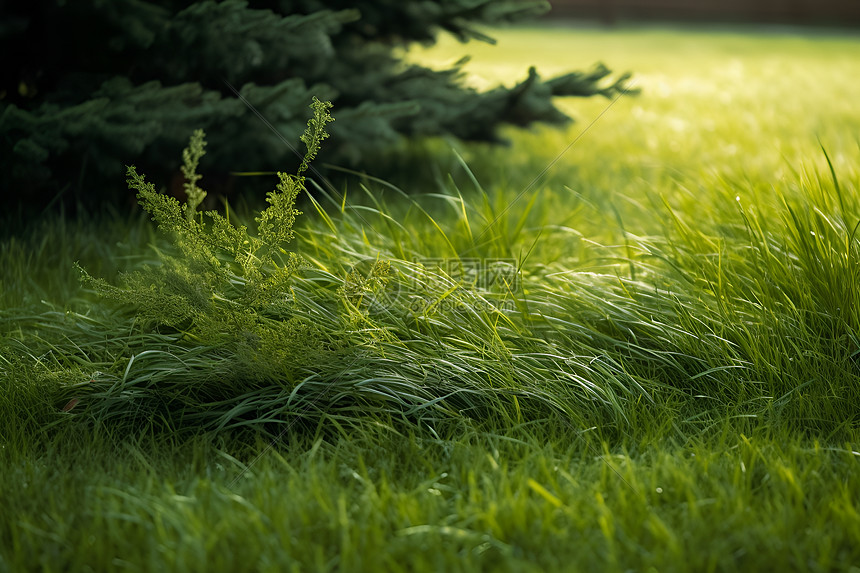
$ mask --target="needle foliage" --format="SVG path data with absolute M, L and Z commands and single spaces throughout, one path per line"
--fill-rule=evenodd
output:
M 231 188 L 230 172 L 273 172 L 295 161 L 279 134 L 291 138 L 302 131 L 307 100 L 315 93 L 339 109 L 334 141 L 325 152 L 329 163 L 358 165 L 361 160 L 390 151 L 405 140 L 449 135 L 464 140 L 501 141 L 500 128 L 505 125 L 562 124 L 570 119 L 553 102 L 554 96 L 615 96 L 623 91 L 625 76 L 611 78 L 609 69 L 599 63 L 589 71 L 568 73 L 546 81 L 528 65 L 493 89 L 478 91 L 464 84 L 464 59 L 438 70 L 404 61 L 404 49 L 417 43 L 430 44 L 443 32 L 465 40 L 493 41 L 480 26 L 514 22 L 546 12 L 550 4 L 541 0 L 486 0 L 321 2 L 317 0 L 131 0 L 38 1 L 0 5 L 0 179 L 2 186 L 14 191 L 5 200 L 42 206 L 54 198 L 65 204 L 126 205 L 133 202 L 121 185 L 121 166 L 133 162 L 160 181 L 176 175 L 166 170 L 192 131 L 202 126 L 210 136 L 213 150 L 203 161 L 221 193 Z

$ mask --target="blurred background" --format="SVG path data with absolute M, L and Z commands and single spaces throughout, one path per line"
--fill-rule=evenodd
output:
M 547 17 L 553 19 L 566 18 L 587 19 L 609 24 L 628 21 L 664 21 L 718 23 L 759 23 L 768 24 L 857 26 L 860 22 L 860 2 L 855 0 L 638 0 L 551 0 L 552 10 Z

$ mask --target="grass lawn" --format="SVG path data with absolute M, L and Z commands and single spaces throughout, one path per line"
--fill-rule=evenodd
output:
M 310 185 L 318 204 L 305 198 L 290 246 L 306 263 L 290 280 L 285 306 L 228 329 L 154 328 L 140 312 L 82 287 L 74 263 L 116 285 L 120 271 L 142 270 L 179 251 L 145 218 L 46 220 L 0 246 L 0 571 L 604 571 L 857 570 L 860 564 L 860 154 L 860 37 L 815 32 L 575 28 L 499 30 L 495 47 L 446 41 L 408 57 L 442 66 L 471 53 L 465 79 L 481 89 L 522 80 L 530 64 L 546 77 L 602 61 L 616 71 L 633 71 L 637 97 L 562 102 L 577 122 L 562 130 L 510 131 L 508 148 L 430 142 L 439 155 L 408 193 L 371 177 L 332 194 Z M 203 300 L 200 307 L 229 309 L 206 324 L 227 325 L 231 302 Z M 172 299 L 155 297 L 152 312 L 166 312 Z M 240 211 L 230 217 L 253 226 L 253 213 Z

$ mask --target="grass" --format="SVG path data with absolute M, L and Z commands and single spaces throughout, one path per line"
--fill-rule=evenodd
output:
M 770 569 L 839 570 L 858 560 L 856 452 L 763 437 L 723 436 L 701 444 L 594 453 L 565 437 L 542 443 L 529 431 L 520 442 L 508 437 L 466 435 L 454 441 L 393 435 L 371 429 L 335 441 L 291 442 L 267 451 L 248 472 L 228 444 L 201 440 L 182 443 L 136 441 L 122 448 L 85 438 L 74 451 L 47 450 L 56 467 L 22 463 L 9 470 L 3 484 L 6 515 L 17 516 L 15 527 L 3 533 L 9 569 L 152 570 L 163 566 L 178 570 L 473 570 L 529 571 L 594 569 L 725 570 Z
M 437 181 L 420 181 L 409 194 L 369 177 L 347 188 L 345 198 L 316 189 L 297 225 L 293 246 L 310 264 L 293 283 L 291 312 L 321 332 L 297 364 L 270 349 L 250 358 L 218 345 L 194 343 L 176 332 L 148 329 L 127 309 L 98 301 L 78 284 L 72 262 L 112 281 L 119 270 L 141 267 L 169 247 L 144 220 L 51 221 L 0 244 L 0 500 L 0 570 L 405 570 L 847 570 L 860 564 L 858 448 L 860 331 L 860 182 L 858 132 L 856 36 L 644 29 L 613 31 L 556 29 L 499 31 L 500 47 L 471 47 L 470 81 L 479 86 L 517 79 L 532 62 L 549 74 L 600 59 L 617 70 L 632 69 L 643 95 L 614 102 L 584 101 L 570 104 L 579 122 L 564 131 L 511 132 L 511 148 L 464 147 L 448 155 L 438 141 Z M 446 43 L 409 57 L 439 63 L 459 59 L 464 47 Z M 599 121 L 543 176 L 534 179 L 599 115 Z M 387 280 L 372 281 L 376 260 L 391 261 Z M 497 262 L 502 270 L 474 274 L 474 260 Z

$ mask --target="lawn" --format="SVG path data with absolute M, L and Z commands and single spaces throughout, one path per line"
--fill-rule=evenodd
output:
M 618 72 L 630 70 L 639 95 L 561 103 L 577 121 L 565 130 L 509 131 L 505 149 L 435 140 L 414 149 L 436 153 L 420 167 L 421 180 L 387 183 L 368 176 L 331 191 L 310 181 L 290 246 L 305 262 L 289 279 L 287 302 L 242 322 L 229 297 L 200 303 L 207 321 L 154 328 L 150 314 L 172 312 L 169 298 L 137 299 L 94 282 L 82 283 L 74 263 L 115 286 L 122 271 L 148 272 L 183 253 L 143 215 L 67 220 L 50 217 L 0 245 L 0 571 L 404 571 L 849 570 L 860 566 L 860 110 L 860 36 L 812 31 L 638 28 L 617 29 L 548 27 L 494 31 L 498 46 L 441 44 L 408 57 L 442 66 L 471 53 L 465 80 L 481 89 L 522 80 L 530 64 L 546 77 L 602 61 Z M 193 286 L 191 265 L 163 279 Z M 254 225 L 252 208 L 237 208 L 230 221 Z M 255 284 L 247 275 L 225 286 L 229 295 Z M 262 270 L 289 264 L 285 253 Z

